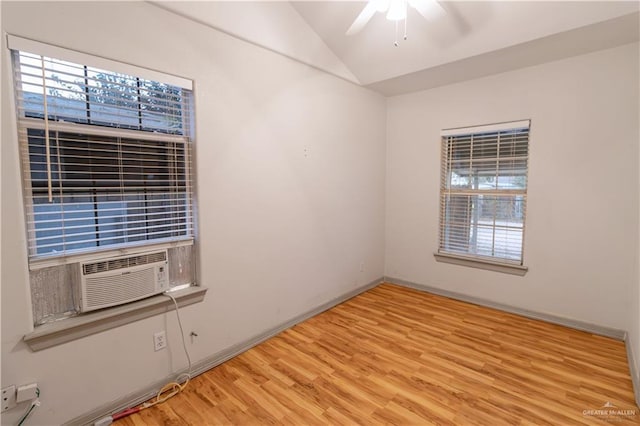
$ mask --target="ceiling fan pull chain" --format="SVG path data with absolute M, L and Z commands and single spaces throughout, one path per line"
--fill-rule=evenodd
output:
M 406 42 L 407 38 L 407 27 L 408 17 L 408 13 L 404 21 L 404 39 Z
M 395 37 L 394 46 L 397 47 L 398 47 L 398 22 L 396 19 L 395 24 Z

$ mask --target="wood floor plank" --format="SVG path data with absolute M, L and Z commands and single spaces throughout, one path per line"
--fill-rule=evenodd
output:
M 184 392 L 164 403 L 117 421 L 117 426 L 164 425 L 383 425 L 553 425 L 640 424 L 640 410 L 635 404 L 624 344 L 619 341 L 391 284 L 383 284 L 293 327 L 192 380 Z M 597 413 L 610 403 L 620 410 L 635 410 L 635 415 L 619 415 L 606 419 Z

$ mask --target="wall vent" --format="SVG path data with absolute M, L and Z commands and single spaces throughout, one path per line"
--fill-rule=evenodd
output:
M 167 260 L 167 255 L 166 251 L 157 252 L 137 255 L 115 259 L 98 261 L 91 263 L 83 263 L 83 274 L 87 275 L 120 269 L 128 268 L 132 266 L 145 265 L 158 262 L 162 262 Z

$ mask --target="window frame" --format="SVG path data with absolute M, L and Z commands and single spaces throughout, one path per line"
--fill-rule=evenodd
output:
M 441 130 L 440 184 L 439 199 L 438 240 L 437 250 L 433 253 L 437 261 L 442 262 L 519 275 L 524 275 L 528 269 L 524 264 L 524 260 L 526 225 L 526 208 L 528 183 L 531 119 L 485 125 L 445 129 Z M 474 188 L 464 191 L 471 201 L 472 197 L 478 198 L 483 195 L 502 197 L 512 203 L 521 197 L 522 219 L 520 258 L 516 260 L 509 259 L 504 256 L 488 256 L 484 254 L 479 254 L 471 252 L 470 242 L 466 242 L 467 252 L 452 250 L 446 246 L 444 235 L 448 226 L 447 217 L 446 197 L 451 195 L 451 177 L 447 174 L 451 172 L 450 143 L 449 138 L 477 135 L 517 131 L 521 129 L 526 131 L 526 155 L 520 155 L 519 159 L 525 163 L 524 174 L 524 188 L 520 190 L 506 191 L 499 191 L 497 185 L 495 190 L 482 190 L 478 188 Z M 497 183 L 499 176 L 505 176 L 499 174 L 499 148 L 496 144 L 496 157 L 488 157 L 497 165 L 489 171 L 495 174 Z M 491 237 L 495 239 L 496 228 L 495 213 Z M 474 158 L 472 152 L 468 156 L 471 164 Z M 474 227 L 470 220 L 468 225 L 469 231 Z
M 24 341 L 34 352 L 153 316 L 160 315 L 173 308 L 173 302 L 166 296 L 161 294 L 124 304 L 89 312 L 79 312 L 75 296 L 79 283 L 79 277 L 65 272 L 69 270 L 68 265 L 80 267 L 81 262 L 98 260 L 102 258 L 126 256 L 166 249 L 169 254 L 169 262 L 184 262 L 186 273 L 179 272 L 171 283 L 169 291 L 181 307 L 202 302 L 207 291 L 198 281 L 199 270 L 197 255 L 198 250 L 196 198 L 194 145 L 195 141 L 195 113 L 192 80 L 157 71 L 11 35 L 6 33 L 7 46 L 4 54 L 9 63 L 13 63 L 13 51 L 24 51 L 37 55 L 89 66 L 122 74 L 137 76 L 146 80 L 161 82 L 167 85 L 178 86 L 191 92 L 189 97 L 190 119 L 187 127 L 189 142 L 188 146 L 189 152 L 188 170 L 191 217 L 191 237 L 182 240 L 166 242 L 148 240 L 139 245 L 124 247 L 106 246 L 99 250 L 34 260 L 28 256 L 29 251 L 25 241 L 24 252 L 29 278 L 27 285 L 31 291 L 31 308 L 33 320 L 28 327 L 29 331 L 24 337 Z M 14 141 L 18 148 L 20 171 L 19 203 L 25 220 L 23 230 L 26 239 L 29 235 L 25 203 L 27 192 L 24 183 L 24 146 L 20 141 L 20 120 L 14 79 L 12 74 L 12 86 L 8 93 L 15 115 Z M 40 313 L 48 317 L 42 322 L 36 317 L 34 302 L 34 274 L 39 274 L 37 280 L 47 277 L 39 283 L 53 290 L 47 296 L 65 300 L 55 308 L 64 307 L 69 301 L 73 305 L 71 311 L 45 309 Z M 75 123 L 61 122 L 55 125 L 74 134 L 83 131 Z M 124 132 L 134 132 L 133 139 L 139 138 L 143 132 L 135 132 L 123 128 L 116 131 L 115 135 L 125 138 Z M 100 129 L 107 136 L 114 136 L 114 129 L 105 126 Z M 174 134 L 169 132 L 157 134 L 165 138 L 176 138 Z M 60 286 L 65 286 L 63 294 L 56 293 Z M 27 173 L 32 173 L 29 167 Z
M 180 135 L 169 133 L 150 131 L 146 129 L 133 130 L 125 127 L 120 128 L 107 126 L 84 124 L 30 117 L 20 113 L 16 106 L 16 119 L 20 152 L 23 199 L 27 241 L 35 241 L 27 244 L 29 270 L 32 270 L 115 255 L 123 255 L 164 248 L 185 246 L 194 244 L 196 229 L 196 220 L 194 208 L 195 187 L 193 181 L 193 133 L 194 120 L 192 91 L 194 86 L 191 80 L 143 68 L 10 35 L 6 35 L 11 56 L 24 52 L 101 69 L 113 73 L 120 73 L 154 82 L 174 86 L 188 91 L 188 113 L 182 112 L 184 134 Z M 32 129 L 42 129 L 46 132 L 47 127 L 50 132 L 68 132 L 78 134 L 118 139 L 118 143 L 127 138 L 152 141 L 165 141 L 184 144 L 184 175 L 187 181 L 185 185 L 187 216 L 186 225 L 189 229 L 186 235 L 164 239 L 147 239 L 136 242 L 126 242 L 122 244 L 88 247 L 79 251 L 64 252 L 60 254 L 37 254 L 36 230 L 33 207 L 27 204 L 33 204 L 34 196 L 31 181 L 31 172 L 28 131 Z M 14 85 L 18 84 L 18 77 L 14 77 Z

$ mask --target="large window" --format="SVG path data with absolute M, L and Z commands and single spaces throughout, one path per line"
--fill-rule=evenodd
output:
M 440 228 L 439 253 L 464 256 L 476 259 L 509 264 L 522 265 L 527 187 L 529 132 L 529 120 L 495 125 L 442 131 L 442 152 L 440 202 Z
M 151 79 L 55 58 L 21 49 L 12 49 L 28 238 L 28 248 L 30 260 L 86 253 L 100 250 L 193 239 L 190 129 L 191 125 L 191 92 L 187 85 L 176 85 L 174 77 Z

